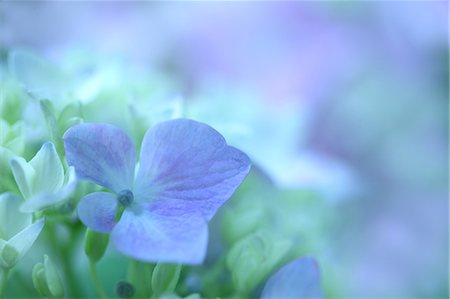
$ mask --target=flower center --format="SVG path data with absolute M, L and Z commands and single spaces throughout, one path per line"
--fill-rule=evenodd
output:
M 134 196 L 131 190 L 126 189 L 121 191 L 118 194 L 117 199 L 122 206 L 126 207 L 130 205 L 134 200 Z

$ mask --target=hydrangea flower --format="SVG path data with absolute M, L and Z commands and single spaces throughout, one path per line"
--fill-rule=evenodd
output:
M 323 298 L 320 282 L 320 276 L 318 264 L 314 258 L 308 257 L 302 257 L 291 262 L 284 266 L 270 277 L 266 283 L 261 295 L 261 299 L 276 299 L 281 298 L 290 299 L 319 299 Z
M 32 215 L 28 213 L 23 213 L 19 211 L 19 207 L 22 202 L 20 198 L 12 193 L 4 193 L 0 195 L 0 268 L 4 268 L 8 269 L 13 267 L 28 251 L 39 235 L 44 225 L 44 218 L 32 223 Z
M 127 135 L 121 130 L 111 125 L 89 123 L 77 125 L 69 129 L 63 136 L 68 164 L 74 166 L 78 178 L 91 181 L 108 189 L 112 192 L 97 192 L 89 194 L 82 198 L 78 206 L 78 213 L 82 222 L 92 230 L 103 233 L 111 233 L 111 240 L 119 251 L 134 258 L 145 261 L 172 262 L 190 264 L 198 264 L 202 262 L 206 252 L 208 232 L 207 223 L 214 215 L 219 207 L 228 199 L 242 182 L 250 170 L 250 160 L 244 153 L 228 145 L 223 137 L 209 125 L 186 119 L 176 119 L 157 124 L 146 132 L 141 146 L 139 167 L 135 173 L 136 158 L 135 147 Z
M 62 202 L 67 198 L 74 189 L 76 185 L 75 173 L 73 168 L 69 167 L 68 171 L 64 175 L 64 168 L 52 142 L 46 142 L 32 159 L 28 162 L 21 157 L 15 157 L 10 161 L 12 172 L 18 187 L 25 200 L 20 209 L 25 212 L 34 212 Z

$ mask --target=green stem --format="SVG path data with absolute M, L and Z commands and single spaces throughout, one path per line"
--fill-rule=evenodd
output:
M 65 246 L 60 246 L 63 247 L 60 260 L 61 262 L 61 266 L 65 275 L 65 279 L 67 290 L 67 294 L 69 298 L 80 298 L 80 293 L 81 289 L 78 283 L 80 279 L 76 275 L 73 270 L 72 262 L 71 257 L 72 259 L 72 249 Z
M 6 286 L 7 279 L 8 275 L 9 269 L 1 268 L 0 266 L 0 299 L 2 298 L 3 292 Z
M 89 264 L 90 272 L 92 280 L 92 281 L 97 292 L 97 293 L 101 299 L 107 299 L 107 297 L 106 293 L 102 287 L 96 271 L 96 266 L 95 262 L 90 261 Z

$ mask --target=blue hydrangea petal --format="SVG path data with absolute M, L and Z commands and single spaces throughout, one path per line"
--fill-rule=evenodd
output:
M 94 192 L 83 197 L 79 203 L 77 209 L 79 218 L 86 226 L 95 231 L 102 233 L 109 233 L 113 228 L 116 223 L 115 217 L 117 206 L 117 202 L 116 195 L 111 193 L 103 192 Z
M 192 205 L 201 210 L 203 214 L 209 221 L 216 211 L 233 193 L 242 182 L 248 173 L 251 165 L 249 157 L 237 149 L 227 145 L 222 135 L 208 125 L 187 119 L 177 119 L 160 123 L 151 128 L 146 134 L 143 141 L 140 156 L 140 166 L 137 176 L 135 188 L 136 198 L 140 200 L 150 200 L 155 197 L 161 199 L 175 199 L 188 201 Z
M 74 166 L 78 179 L 87 180 L 108 188 L 116 192 L 119 192 L 124 189 L 131 189 L 134 181 L 134 170 L 136 159 L 135 147 L 125 132 L 114 126 L 106 124 L 82 124 L 71 127 L 64 135 L 64 142 L 68 164 Z
M 173 200 L 167 201 L 158 200 L 142 205 L 136 205 L 125 210 L 120 220 L 111 233 L 112 242 L 119 251 L 135 259 L 150 262 L 164 262 L 188 264 L 200 264 L 204 259 L 206 253 L 208 233 L 206 221 L 200 213 L 182 201 Z
M 264 287 L 261 297 L 263 299 L 293 298 L 312 299 L 319 299 L 323 298 L 322 290 L 320 284 L 320 276 L 318 264 L 315 259 L 308 257 L 303 257 L 293 261 L 284 266 L 269 278 Z

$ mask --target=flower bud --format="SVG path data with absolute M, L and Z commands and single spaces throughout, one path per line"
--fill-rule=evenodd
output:
M 116 293 L 119 298 L 130 298 L 134 296 L 135 290 L 134 285 L 126 281 L 119 281 L 116 286 Z
M 40 295 L 44 297 L 48 297 L 50 293 L 49 289 L 48 288 L 45 276 L 45 272 L 43 263 L 36 263 L 32 270 L 32 278 L 33 284 L 35 288 Z
M 14 266 L 17 262 L 18 256 L 19 258 L 19 253 L 13 246 L 6 242 L 5 242 L 3 246 L 0 247 L 0 265 L 6 268 L 10 268 Z
M 103 256 L 106 250 L 109 240 L 109 234 L 105 234 L 96 232 L 88 228 L 86 231 L 85 244 L 85 252 L 88 257 L 92 262 L 96 262 L 100 260 Z
M 33 267 L 32 274 L 32 280 L 35 288 L 39 294 L 45 297 L 52 298 L 63 298 L 64 294 L 64 287 L 62 283 L 61 279 L 54 265 L 48 256 L 44 254 L 44 263 L 38 263 Z

